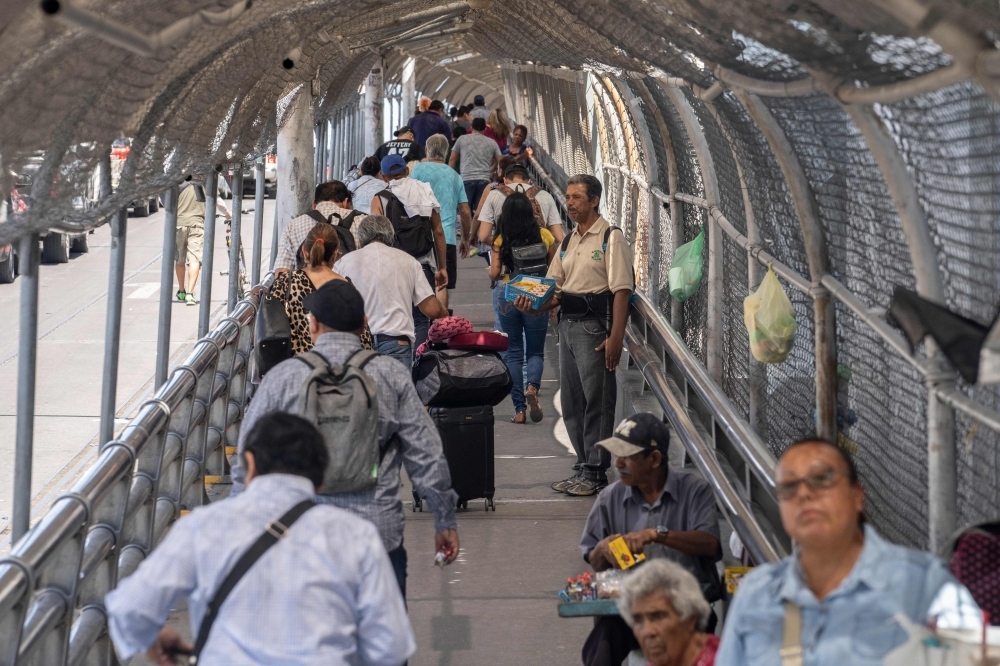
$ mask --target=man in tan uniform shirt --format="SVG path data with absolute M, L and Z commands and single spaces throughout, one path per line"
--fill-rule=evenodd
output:
M 606 486 L 610 455 L 596 443 L 613 435 L 616 398 L 615 371 L 621 356 L 630 298 L 634 285 L 631 251 L 621 230 L 612 226 L 598 213 L 602 190 L 600 182 L 591 175 L 578 175 L 570 178 L 566 193 L 567 212 L 577 226 L 574 231 L 565 237 L 549 267 L 548 276 L 556 280 L 555 296 L 542 307 L 542 311 L 562 306 L 560 329 L 560 372 L 562 412 L 569 436 L 577 455 L 573 477 L 551 484 L 554 490 L 576 496 L 594 495 Z M 521 296 L 515 304 L 522 311 L 533 312 L 527 299 Z

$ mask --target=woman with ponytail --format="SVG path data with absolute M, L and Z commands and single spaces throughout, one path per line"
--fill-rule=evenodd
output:
M 293 353 L 298 354 L 312 350 L 313 344 L 309 331 L 308 315 L 303 308 L 303 298 L 331 280 L 347 280 L 333 270 L 332 266 L 339 257 L 339 237 L 333 225 L 320 223 L 314 226 L 299 249 L 297 270 L 279 273 L 271 288 L 271 295 L 283 300 L 291 328 Z M 372 339 L 367 327 L 362 337 L 362 345 L 367 349 L 372 349 Z

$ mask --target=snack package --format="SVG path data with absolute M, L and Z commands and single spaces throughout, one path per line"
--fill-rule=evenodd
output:
M 643 553 L 635 554 L 631 553 L 623 538 L 619 537 L 608 544 L 611 551 L 621 570 L 627 570 L 636 564 L 645 560 L 645 556 Z

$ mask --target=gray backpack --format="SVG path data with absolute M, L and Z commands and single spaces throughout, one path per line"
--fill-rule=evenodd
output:
M 329 462 L 320 494 L 354 493 L 372 489 L 377 482 L 380 457 L 377 389 L 375 383 L 362 369 L 377 354 L 369 350 L 358 350 L 342 366 L 332 365 L 321 355 L 315 352 L 308 352 L 295 357 L 308 365 L 312 370 L 300 389 L 297 404 L 297 413 L 315 424 L 323 434 L 329 455 Z

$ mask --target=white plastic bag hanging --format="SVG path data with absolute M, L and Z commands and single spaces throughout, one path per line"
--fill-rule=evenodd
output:
M 755 359 L 762 363 L 781 363 L 786 359 L 793 346 L 797 331 L 794 309 L 771 266 L 756 291 L 744 299 L 744 321 L 749 334 L 750 348 Z

